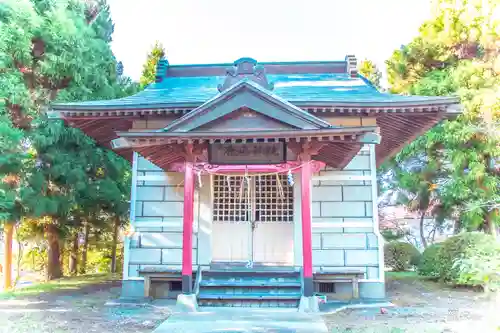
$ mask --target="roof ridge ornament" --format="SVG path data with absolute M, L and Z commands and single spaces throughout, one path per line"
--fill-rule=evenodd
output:
M 162 57 L 158 62 L 156 68 L 155 82 L 158 83 L 162 82 L 162 81 L 167 75 L 167 69 L 169 65 L 169 64 L 168 60 L 164 57 Z
M 345 59 L 346 63 L 346 71 L 349 77 L 353 78 L 357 78 L 358 77 L 357 60 L 355 56 L 353 55 L 346 55 Z
M 264 66 L 258 64 L 256 60 L 252 58 L 240 58 L 234 62 L 233 66 L 228 68 L 226 72 L 226 77 L 224 83 L 218 85 L 219 92 L 225 91 L 227 89 L 243 79 L 247 79 L 252 81 L 260 85 L 268 90 L 273 90 L 274 86 L 272 83 L 268 82 Z

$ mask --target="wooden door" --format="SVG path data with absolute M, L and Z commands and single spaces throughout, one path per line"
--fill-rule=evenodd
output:
M 219 262 L 246 262 L 251 260 L 252 233 L 251 222 L 251 207 L 248 195 L 248 185 L 243 177 L 233 176 L 234 177 L 220 176 L 215 175 L 213 182 L 213 213 L 212 236 L 212 261 Z
M 253 205 L 254 209 L 253 238 L 253 252 L 252 256 L 254 262 L 275 265 L 293 265 L 294 258 L 293 243 L 294 236 L 293 213 L 293 187 L 289 185 L 285 175 L 267 175 L 265 176 L 257 176 L 254 181 L 255 193 Z
M 276 265 L 293 265 L 293 227 L 293 187 L 289 185 L 285 175 L 252 175 L 248 176 L 215 176 L 213 184 L 214 202 L 213 200 L 212 260 L 218 262 L 251 262 Z

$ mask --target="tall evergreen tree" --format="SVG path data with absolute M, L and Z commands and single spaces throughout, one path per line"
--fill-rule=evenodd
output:
M 156 41 L 151 50 L 148 54 L 147 59 L 143 67 L 142 76 L 141 74 L 140 83 L 142 89 L 149 84 L 155 82 L 156 70 L 159 60 L 165 57 L 165 51 L 163 46 L 160 42 Z
M 3 227 L 4 233 L 4 262 L 0 263 L 4 269 L 4 288 L 8 290 L 11 286 L 12 276 L 12 245 L 14 225 L 20 218 L 22 208 L 20 204 L 19 187 L 19 174 L 22 169 L 22 162 L 24 158 L 24 154 L 22 144 L 24 137 L 23 132 L 13 126 L 9 118 L 5 116 L 0 116 L 0 213 L 0 227 Z
M 395 51 L 387 63 L 388 71 L 388 79 L 394 92 L 427 95 L 439 95 L 458 94 L 465 111 L 455 120 L 444 122 L 417 140 L 392 161 L 400 164 L 405 163 L 424 153 L 426 168 L 438 162 L 442 171 L 446 172 L 446 177 L 434 175 L 429 181 L 439 187 L 440 201 L 449 206 L 454 206 L 460 211 L 456 221 L 459 228 L 484 230 L 494 235 L 500 220 L 498 205 L 500 201 L 500 178 L 495 163 L 500 159 L 500 74 L 497 69 L 500 43 L 500 23 L 497 16 L 500 9 L 500 4 L 494 0 L 470 0 L 464 1 L 440 0 L 435 2 L 436 11 L 433 18 L 422 25 L 419 36 L 399 50 Z M 404 177 L 397 181 L 405 182 Z
M 24 137 L 22 170 L 17 170 L 16 178 L 23 215 L 35 218 L 28 220 L 36 222 L 46 235 L 49 250 L 47 278 L 51 279 L 61 276 L 59 240 L 71 227 L 74 213 L 84 207 L 82 199 L 96 191 L 100 193 L 107 188 L 94 185 L 100 181 L 102 169 L 114 159 L 121 159 L 114 154 L 110 155 L 96 148 L 95 143 L 78 130 L 66 127 L 60 122 L 47 121 L 45 111 L 51 101 L 65 101 L 116 98 L 135 91 L 135 87 L 130 81 L 119 77 L 116 72 L 116 62 L 109 45 L 113 28 L 106 1 L 52 0 L 5 0 L 0 5 L 0 64 L 3 69 L 0 78 L 0 95 L 3 99 L 0 112 L 12 124 L 12 128 L 22 131 Z M 2 214 L 4 221 L 12 223 L 14 218 L 11 209 L 10 214 Z M 113 181 L 121 182 L 122 178 Z

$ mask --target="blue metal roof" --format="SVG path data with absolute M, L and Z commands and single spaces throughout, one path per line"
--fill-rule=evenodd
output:
M 367 80 L 360 76 L 352 78 L 346 73 L 321 73 L 319 74 L 267 74 L 268 81 L 274 84 L 274 89 L 272 93 L 297 105 L 318 105 L 323 103 L 327 105 L 336 104 L 349 104 L 373 106 L 390 106 L 394 104 L 408 105 L 419 104 L 437 104 L 455 102 L 455 97 L 447 97 L 407 96 L 384 93 L 380 92 L 370 84 Z M 217 86 L 225 81 L 225 76 L 189 76 L 185 77 L 165 77 L 161 82 L 152 84 L 142 91 L 132 96 L 114 100 L 94 101 L 58 104 L 53 105 L 53 109 L 110 109 L 117 107 L 124 109 L 130 108 L 186 106 L 197 106 L 218 95 L 219 93 Z

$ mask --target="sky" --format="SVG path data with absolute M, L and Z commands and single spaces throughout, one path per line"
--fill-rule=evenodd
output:
M 260 61 L 318 61 L 343 60 L 346 54 L 354 54 L 360 61 L 367 58 L 382 66 L 394 50 L 407 43 L 418 33 L 418 28 L 430 15 L 430 0 L 253 0 L 249 1 L 233 0 L 108 0 L 115 25 L 112 47 L 117 59 L 123 62 L 126 75 L 138 80 L 148 52 L 156 40 L 164 44 L 169 64 L 230 63 L 242 57 L 250 57 Z

